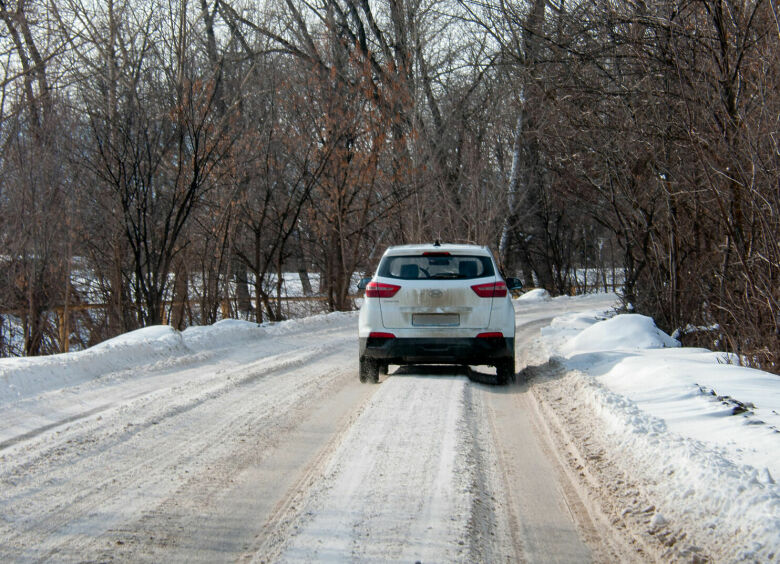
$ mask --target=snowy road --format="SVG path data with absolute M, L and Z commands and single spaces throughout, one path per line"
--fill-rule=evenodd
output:
M 0 408 L 0 561 L 185 561 L 308 562 L 312 561 L 483 562 L 574 562 L 642 559 L 615 536 L 578 484 L 542 416 L 530 384 L 493 387 L 489 368 L 470 371 L 439 367 L 397 367 L 376 386 L 357 382 L 356 315 L 341 315 L 318 322 L 291 324 L 288 329 L 165 362 L 158 361 L 37 394 L 19 392 L 20 399 Z M 533 304 L 517 308 L 518 370 L 540 358 L 533 347 L 541 329 L 559 312 L 609 306 L 613 298 L 603 296 L 577 302 Z

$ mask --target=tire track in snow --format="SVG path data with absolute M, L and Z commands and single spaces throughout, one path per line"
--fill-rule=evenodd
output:
M 323 474 L 321 482 L 313 488 L 295 520 L 279 536 L 283 538 L 290 535 L 288 542 L 275 553 L 256 554 L 257 561 L 304 562 L 341 561 L 347 558 L 354 561 L 381 560 L 391 562 L 439 561 L 468 561 L 470 538 L 469 525 L 473 501 L 474 461 L 470 456 L 473 439 L 468 419 L 466 391 L 470 383 L 464 376 L 435 376 L 408 375 L 411 369 L 403 369 L 384 381 L 347 434 Z
M 258 361 L 250 365 L 227 371 L 218 379 L 208 377 L 204 387 L 194 374 L 191 390 L 187 385 L 157 389 L 127 404 L 121 404 L 109 415 L 72 425 L 61 433 L 18 444 L 13 450 L 21 454 L 19 463 L 4 464 L 0 472 L 3 519 L 0 523 L 0 555 L 34 559 L 70 555 L 81 559 L 85 544 L 92 544 L 112 527 L 144 511 L 208 468 L 209 464 L 232 452 L 240 441 L 252 433 L 248 429 L 261 430 L 260 440 L 272 441 L 274 432 L 289 424 L 297 408 L 335 377 L 334 368 L 343 365 L 349 346 L 344 339 Z M 324 357 L 326 350 L 338 359 L 325 370 L 301 372 L 300 368 Z

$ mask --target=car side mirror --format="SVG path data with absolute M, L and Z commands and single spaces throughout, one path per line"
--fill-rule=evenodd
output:
M 359 290 L 365 290 L 367 286 L 371 281 L 373 279 L 370 277 L 366 277 L 368 278 L 363 278 L 359 281 L 358 286 L 357 286 Z
M 522 289 L 523 285 L 520 279 L 511 277 L 506 278 L 506 283 L 508 290 L 512 291 L 513 290 L 518 290 Z

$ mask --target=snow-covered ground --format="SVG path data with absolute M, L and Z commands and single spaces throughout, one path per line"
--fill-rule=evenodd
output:
M 469 382 L 463 375 L 399 374 L 378 388 L 356 384 L 355 313 L 322 315 L 265 326 L 230 320 L 177 332 L 166 326 L 142 329 L 80 352 L 41 358 L 0 359 L 0 559 L 56 558 L 64 543 L 77 543 L 63 558 L 102 558 L 121 548 L 129 559 L 152 560 L 191 556 L 173 540 L 152 544 L 141 534 L 178 518 L 179 530 L 221 522 L 240 522 L 257 509 L 241 496 L 256 489 L 251 472 L 228 469 L 230 464 L 281 448 L 278 439 L 315 410 L 323 410 L 312 431 L 345 418 L 343 433 L 333 435 L 317 494 L 293 503 L 305 513 L 290 521 L 300 528 L 274 545 L 283 560 L 310 560 L 325 555 L 337 561 L 344 552 L 379 559 L 383 547 L 393 546 L 395 557 L 465 561 L 479 553 L 458 543 L 458 537 L 479 535 L 478 511 L 465 520 L 443 521 L 480 497 L 464 490 L 481 469 L 469 449 L 487 440 L 492 431 L 478 428 L 483 416 L 468 411 L 496 409 L 491 402 L 526 394 L 521 385 L 497 391 Z M 563 434 L 581 441 L 583 474 L 598 476 L 597 461 L 607 461 L 611 472 L 630 478 L 622 484 L 604 484 L 602 491 L 615 496 L 617 516 L 640 514 L 649 533 L 683 548 L 673 556 L 694 561 L 699 552 L 717 561 L 780 562 L 780 385 L 779 377 L 728 363 L 729 357 L 700 349 L 683 348 L 642 315 L 613 315 L 608 295 L 553 298 L 534 290 L 515 301 L 518 325 L 539 336 L 517 355 L 531 366 L 547 367 L 550 378 L 532 378 L 526 389 L 538 399 L 542 412 L 557 418 Z M 279 488 L 306 489 L 281 477 L 265 486 L 270 500 Z M 411 469 L 397 463 L 398 452 L 415 453 L 421 462 Z M 224 470 L 220 487 L 235 487 L 232 494 L 215 495 L 216 467 Z M 236 508 L 213 509 L 217 499 L 238 501 Z M 377 494 L 396 512 L 376 512 Z M 292 468 L 308 451 L 284 455 Z M 411 494 L 416 488 L 427 491 L 427 505 Z M 508 402 L 502 406 L 506 422 L 513 419 Z M 120 480 L 112 479 L 113 466 L 122 466 Z M 332 418 L 331 405 L 339 405 L 344 413 Z M 358 408 L 348 406 L 351 397 L 362 398 Z M 355 534 L 370 540 L 356 547 Z M 380 473 L 384 481 L 365 489 Z M 505 554 L 503 544 L 489 554 Z M 491 502 L 490 489 L 479 499 Z M 320 472 L 313 465 L 308 480 Z M 635 508 L 631 500 L 648 500 Z
M 260 357 L 272 365 L 275 359 L 289 353 L 301 356 L 313 356 L 323 346 L 305 340 L 310 328 L 317 331 L 342 330 L 356 321 L 356 312 L 325 314 L 273 324 L 259 324 L 227 318 L 211 326 L 193 326 L 180 333 L 169 326 L 152 326 L 124 334 L 82 351 L 39 357 L 0 358 L 0 455 L 4 446 L 15 443 L 18 438 L 91 413 L 97 413 L 162 387 L 172 387 L 191 380 L 193 372 L 203 372 L 203 366 L 219 366 L 214 371 L 218 374 L 243 365 L 247 368 Z M 223 385 L 221 377 L 207 373 L 200 380 L 210 379 Z M 301 338 L 308 344 L 301 347 Z
M 137 331 L 81 353 L 37 359 L 5 359 L 0 364 L 0 510 L 0 562 L 74 561 L 215 562 L 239 554 L 256 533 L 258 515 L 270 514 L 279 495 L 296 484 L 291 482 L 320 444 L 306 436 L 286 448 L 291 432 L 324 407 L 328 408 L 311 426 L 326 437 L 337 427 L 342 411 L 350 412 L 370 388 L 357 384 L 354 345 L 355 313 L 325 315 L 267 326 L 231 321 L 178 333 L 162 326 Z M 254 469 L 267 458 L 274 464 L 270 477 L 258 479 Z M 346 382 L 356 384 L 341 394 Z
M 333 313 L 276 323 L 260 324 L 227 318 L 210 326 L 194 326 L 180 332 L 166 325 L 148 327 L 115 337 L 83 351 L 38 357 L 13 357 L 0 359 L 0 406 L 30 397 L 75 386 L 128 371 L 148 371 L 206 359 L 216 351 L 256 342 L 261 339 L 304 330 L 309 326 L 321 327 L 353 318 L 355 313 Z
M 467 557 L 464 539 L 469 539 L 468 521 L 451 517 L 469 513 L 473 495 L 470 488 L 473 462 L 468 457 L 474 437 L 464 416 L 464 395 L 469 380 L 456 377 L 418 379 L 398 377 L 381 388 L 366 409 L 360 421 L 345 438 L 334 458 L 334 464 L 326 470 L 327 491 L 315 494 L 307 511 L 313 517 L 305 520 L 280 556 L 280 561 L 291 562 L 393 561 L 397 562 L 466 561 Z M 407 465 L 399 465 L 395 454 L 415 445 Z M 415 414 L 414 428 L 407 432 L 409 413 Z M 419 492 L 431 492 L 427 503 L 422 503 Z M 458 433 L 441 433 L 442 429 L 460 429 Z M 381 505 L 394 507 L 394 511 L 384 511 Z M 446 409 L 430 409 L 431 405 L 441 405 Z
M 656 504 L 650 513 L 651 527 L 660 527 L 670 522 L 684 526 L 688 539 L 715 552 L 719 560 L 768 562 L 780 560 L 780 488 L 775 481 L 780 475 L 780 376 L 728 363 L 734 358 L 702 349 L 680 348 L 680 343 L 658 329 L 651 318 L 635 314 L 612 316 L 599 310 L 556 317 L 541 335 L 549 355 L 568 369 L 569 390 L 577 394 L 570 400 L 591 413 L 590 432 L 619 455 L 612 458 L 626 473 L 645 485 L 645 494 Z

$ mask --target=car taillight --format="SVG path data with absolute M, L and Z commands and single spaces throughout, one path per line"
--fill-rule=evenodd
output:
M 507 294 L 507 288 L 505 282 L 501 281 L 498 282 L 475 285 L 471 286 L 472 290 L 480 297 L 484 298 L 505 297 Z
M 487 332 L 485 333 L 481 333 L 477 335 L 477 338 L 493 339 L 494 338 L 503 338 L 504 336 L 502 332 Z
M 374 339 L 394 339 L 395 335 L 391 333 L 381 332 L 372 332 L 369 334 L 369 338 Z
M 391 298 L 400 290 L 401 286 L 372 281 L 366 286 L 365 295 L 366 298 Z

